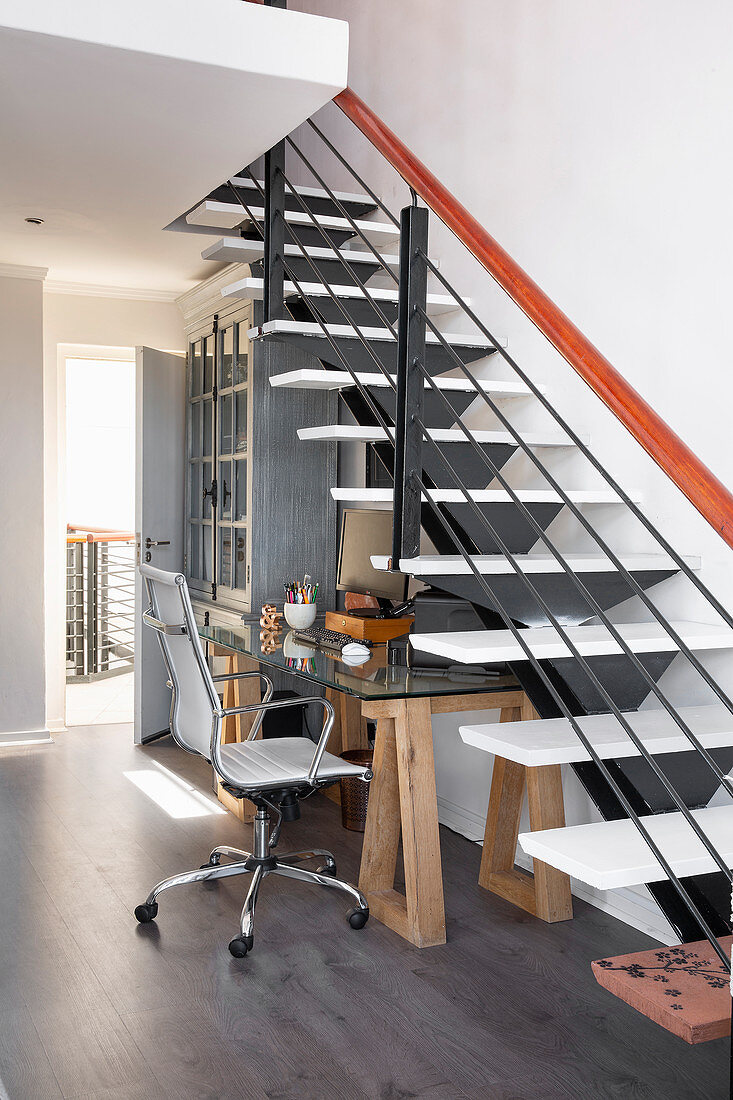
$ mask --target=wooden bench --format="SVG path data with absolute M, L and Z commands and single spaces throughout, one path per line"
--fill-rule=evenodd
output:
M 528 701 L 519 714 L 502 710 L 501 723 L 459 727 L 463 742 L 495 755 L 479 884 L 549 923 L 573 917 L 569 876 L 535 858 L 534 878 L 514 865 L 525 786 L 528 794 L 530 831 L 563 828 L 565 821 L 560 765 L 590 760 L 570 722 L 565 719 L 540 720 Z M 693 747 L 667 712 L 649 709 L 625 714 L 625 718 L 650 754 L 690 751 Z M 640 754 L 613 714 L 585 716 L 577 721 L 601 759 L 617 759 Z M 679 713 L 707 749 L 733 745 L 733 720 L 725 707 L 719 704 L 679 709 Z
M 548 923 L 572 919 L 572 901 L 569 877 L 546 864 L 535 861 L 533 875 L 514 866 L 525 790 L 527 794 L 531 830 L 562 827 L 565 823 L 560 765 L 529 766 L 517 759 L 513 747 L 522 743 L 523 733 L 508 741 L 500 732 L 522 727 L 539 725 L 538 716 L 526 696 L 521 707 L 501 709 L 499 724 L 460 727 L 461 738 L 467 743 L 495 755 L 478 884 Z

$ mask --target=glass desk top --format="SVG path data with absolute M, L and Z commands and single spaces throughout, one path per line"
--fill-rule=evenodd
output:
M 279 669 L 323 686 L 364 699 L 410 698 L 443 695 L 462 695 L 519 689 L 519 684 L 511 674 L 494 674 L 457 668 L 448 669 L 407 667 L 405 661 L 406 637 L 389 644 L 373 644 L 371 657 L 360 665 L 348 665 L 339 656 L 296 639 L 292 632 L 284 628 L 268 646 L 260 640 L 261 628 L 257 617 L 233 627 L 218 625 L 203 626 L 199 621 L 198 629 L 201 639 L 252 658 L 261 665 Z M 275 647 L 272 652 L 265 652 L 273 643 Z

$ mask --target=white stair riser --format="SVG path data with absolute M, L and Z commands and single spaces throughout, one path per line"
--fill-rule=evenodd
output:
M 600 890 L 616 889 L 664 880 L 667 876 L 632 821 L 625 819 L 520 834 L 519 842 L 524 852 Z M 682 815 L 676 812 L 642 817 L 642 822 L 678 877 L 711 873 L 720 869 Z M 724 858 L 728 867 L 733 866 L 733 805 L 694 810 L 693 816 L 714 847 Z
M 582 762 L 590 759 L 568 719 L 556 719 L 474 725 L 464 725 L 459 728 L 462 740 L 470 746 L 529 767 L 535 767 Z M 667 711 L 654 709 L 627 713 L 623 716 L 651 755 L 691 751 L 695 748 Z M 629 758 L 640 754 L 618 720 L 611 714 L 578 717 L 577 721 L 596 752 L 603 759 Z M 707 749 L 733 746 L 733 716 L 722 704 L 690 708 L 678 708 L 678 714 Z
M 204 226 L 223 229 L 232 229 L 250 220 L 250 214 L 255 221 L 263 223 L 265 215 L 264 208 L 248 204 L 250 213 L 238 204 L 206 200 L 186 215 L 186 222 L 191 225 Z M 399 239 L 399 229 L 388 223 L 363 219 L 354 219 L 355 227 L 374 244 Z M 332 230 L 356 235 L 356 231 L 347 219 L 330 215 L 314 214 L 315 223 L 325 230 Z M 312 218 L 304 211 L 285 210 L 285 220 L 290 226 L 318 231 Z
M 525 651 L 509 630 L 497 630 L 411 635 L 410 642 L 415 650 L 440 656 L 457 663 L 474 664 L 495 663 L 528 660 Z M 634 653 L 677 652 L 677 646 L 659 623 L 613 624 Z M 674 620 L 671 625 L 692 651 L 701 651 L 733 648 L 733 630 L 727 627 Z M 565 632 L 581 654 L 587 657 L 619 654 L 624 652 L 603 626 L 566 626 Z M 520 635 L 538 660 L 567 658 L 574 656 L 552 627 L 521 628 Z
M 331 390 L 355 387 L 354 378 L 347 371 L 308 369 L 301 369 L 270 377 L 270 385 L 274 388 L 287 388 L 311 390 Z M 482 392 L 498 397 L 526 397 L 531 395 L 531 391 L 523 383 L 499 380 L 477 380 L 477 385 Z M 470 381 L 464 378 L 455 377 L 433 376 L 432 381 L 441 392 L 471 393 L 475 388 Z M 375 388 L 390 388 L 390 380 L 396 387 L 396 374 L 389 375 L 373 372 L 356 372 L 357 379 L 362 385 Z M 432 389 L 431 383 L 425 380 L 425 390 Z
M 400 559 L 399 570 L 413 576 L 468 576 L 474 573 L 464 557 L 443 555 L 428 555 L 412 559 Z M 664 554 L 639 554 L 635 555 L 621 555 L 619 559 L 624 567 L 630 572 L 659 571 L 676 571 L 677 567 L 673 559 Z M 565 562 L 573 573 L 608 573 L 617 572 L 617 567 L 611 560 L 601 554 L 576 557 L 571 555 L 565 556 Z M 565 573 L 563 565 L 550 555 L 515 555 L 515 561 L 523 573 L 534 574 Z M 506 575 L 514 572 L 512 565 L 503 555 L 485 555 L 471 558 L 476 571 L 482 575 Z M 389 570 L 391 559 L 382 555 L 372 555 L 371 562 L 375 569 Z M 700 568 L 700 558 L 689 557 L 684 560 L 689 567 L 696 570 Z
M 353 301 L 368 301 L 370 296 L 377 304 L 398 304 L 398 291 L 372 287 L 367 295 L 358 285 L 329 285 L 330 289 L 337 299 Z M 221 289 L 221 297 L 251 300 L 261 300 L 264 296 L 264 279 L 253 277 L 245 277 Z M 286 279 L 284 285 L 284 297 L 307 296 L 313 298 L 331 298 L 325 284 L 299 280 L 300 287 Z M 456 302 L 448 295 L 427 294 L 427 311 L 429 315 L 436 316 L 457 311 Z

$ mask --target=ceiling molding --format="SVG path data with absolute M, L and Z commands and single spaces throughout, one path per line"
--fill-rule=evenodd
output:
M 46 280 L 44 287 L 45 293 L 76 295 L 126 300 L 136 300 L 171 303 L 176 302 L 179 292 L 153 289 L 149 288 L 134 288 L 110 286 L 53 280 Z
M 23 279 L 28 279 L 38 281 L 44 281 L 48 272 L 48 267 L 40 267 L 0 263 L 0 277 L 5 277 Z
M 238 263 L 233 263 L 228 265 L 197 285 L 177 296 L 176 300 L 184 319 L 184 323 L 190 322 L 205 313 L 213 311 L 224 302 L 221 295 L 221 290 L 237 277 L 241 276 L 249 272 L 249 265 Z

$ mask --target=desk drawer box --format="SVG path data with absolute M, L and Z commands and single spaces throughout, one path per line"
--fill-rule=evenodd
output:
M 326 612 L 325 621 L 326 628 L 337 632 L 349 634 L 356 640 L 366 640 L 374 642 L 385 642 L 394 638 L 400 637 L 408 633 L 414 621 L 414 616 L 407 616 L 395 619 L 385 619 L 363 618 L 335 612 Z

